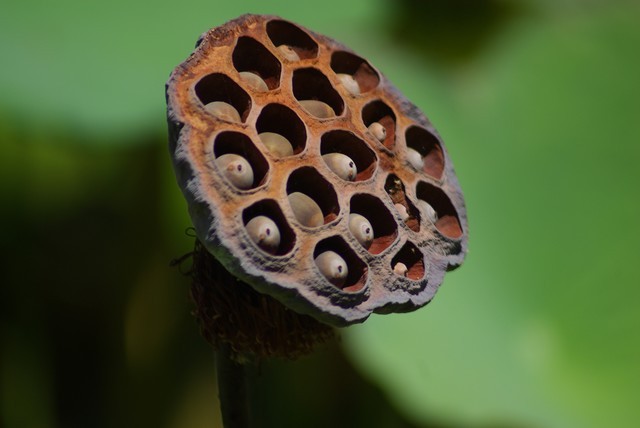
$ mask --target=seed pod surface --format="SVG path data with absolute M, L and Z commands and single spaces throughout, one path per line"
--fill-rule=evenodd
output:
M 167 95 L 170 147 L 178 183 L 186 197 L 198 240 L 232 274 L 258 291 L 274 297 L 296 312 L 308 314 L 325 323 L 341 326 L 364 321 L 371 313 L 407 312 L 430 302 L 447 272 L 462 264 L 468 246 L 468 224 L 463 196 L 445 145 L 427 117 L 401 93 L 371 63 L 337 41 L 275 16 L 246 15 L 204 33 L 193 54 L 175 69 L 167 83 Z

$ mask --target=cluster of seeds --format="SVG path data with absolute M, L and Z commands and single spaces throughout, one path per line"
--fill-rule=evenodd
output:
M 194 53 L 174 71 L 167 85 L 168 114 L 171 146 L 178 181 L 186 197 L 199 239 L 228 270 L 259 291 L 271 295 L 296 310 L 337 325 L 362 321 L 372 312 L 407 311 L 430 302 L 446 271 L 461 264 L 466 251 L 467 229 L 464 202 L 449 158 L 438 135 L 424 115 L 401 95 L 370 63 L 335 41 L 273 16 L 247 15 L 203 34 Z

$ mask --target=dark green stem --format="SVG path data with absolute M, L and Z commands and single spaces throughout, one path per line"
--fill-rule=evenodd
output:
M 221 345 L 216 354 L 216 362 L 218 387 L 223 424 L 225 428 L 250 428 L 249 386 L 248 378 L 250 370 L 244 365 L 233 360 L 230 348 L 227 344 Z

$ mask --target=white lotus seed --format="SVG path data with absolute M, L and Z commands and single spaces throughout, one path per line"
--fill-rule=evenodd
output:
M 404 205 L 400 204 L 394 204 L 394 206 L 400 215 L 401 219 L 404 221 L 405 221 L 409 218 L 409 214 L 406 207 Z
M 315 258 L 315 262 L 321 273 L 333 284 L 339 287 L 343 285 L 348 275 L 348 268 L 344 259 L 336 253 L 332 251 L 327 251 L 322 253 Z
M 360 95 L 361 91 L 358 83 L 352 75 L 339 73 L 337 76 L 342 85 L 346 88 L 345 89 L 353 95 Z
M 349 215 L 349 229 L 356 239 L 365 249 L 369 248 L 373 240 L 374 236 L 373 229 L 369 221 L 363 215 L 353 213 Z
M 309 227 L 318 227 L 324 224 L 324 217 L 321 209 L 317 203 L 311 198 L 305 194 L 300 192 L 294 192 L 288 195 L 288 199 L 296 219 L 303 225 Z
M 329 168 L 337 175 L 344 180 L 349 181 L 354 181 L 357 174 L 357 168 L 353 160 L 349 157 L 343 154 L 339 153 L 329 153 L 322 156 L 323 159 Z
M 281 45 L 277 47 L 277 48 L 284 58 L 289 61 L 299 61 L 300 59 L 299 55 L 298 54 L 291 46 L 285 45 Z
M 300 100 L 299 102 L 302 107 L 306 110 L 306 112 L 316 117 L 321 119 L 330 118 L 336 116 L 336 114 L 332 107 L 325 103 L 321 101 L 315 100 Z
M 280 243 L 281 238 L 279 229 L 273 220 L 265 216 L 257 216 L 250 220 L 246 225 L 246 229 L 251 239 L 262 249 L 272 253 L 276 252 Z
M 386 129 L 383 125 L 378 122 L 374 122 L 369 125 L 368 129 L 369 131 L 378 141 L 383 142 L 386 138 Z
M 283 136 L 279 134 L 271 132 L 263 132 L 258 135 L 262 142 L 270 152 L 272 154 L 277 157 L 282 157 L 289 156 L 293 155 L 293 148 L 289 141 Z
M 260 76 L 255 73 L 249 72 L 240 72 L 239 75 L 242 81 L 248 86 L 252 89 L 258 92 L 267 92 L 269 89 L 266 83 Z
M 430 222 L 435 224 L 438 219 L 438 215 L 434 209 L 430 204 L 423 200 L 419 200 L 418 199 L 417 204 L 422 210 L 426 215 Z
M 240 122 L 241 120 L 240 114 L 238 112 L 232 105 L 225 102 L 219 101 L 215 101 L 209 103 L 204 106 L 206 111 L 219 119 L 231 122 Z
M 246 159 L 236 154 L 224 154 L 215 159 L 216 164 L 226 178 L 236 187 L 240 189 L 249 189 L 253 184 L 254 176 L 252 167 Z
M 421 154 L 416 150 L 410 147 L 407 147 L 406 156 L 407 156 L 407 160 L 412 167 L 419 171 L 423 169 L 423 159 Z
M 400 276 L 406 276 L 408 269 L 406 265 L 403 263 L 399 262 L 397 263 L 396 263 L 393 269 L 394 273 Z

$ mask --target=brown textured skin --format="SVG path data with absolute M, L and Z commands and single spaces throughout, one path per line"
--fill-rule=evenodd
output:
M 290 24 L 275 16 L 245 15 L 204 33 L 190 57 L 173 71 L 166 86 L 170 147 L 178 182 L 186 198 L 198 237 L 212 254 L 232 273 L 259 291 L 273 296 L 290 308 L 330 324 L 341 326 L 364 321 L 371 313 L 407 312 L 424 305 L 432 299 L 446 272 L 461 264 L 467 249 L 468 227 L 463 197 L 448 154 L 438 134 L 425 116 L 390 84 L 382 74 L 366 61 L 354 67 L 347 59 L 335 68 L 349 68 L 364 91 L 355 97 L 343 88 L 331 66 L 332 53 L 343 52 L 354 55 L 338 54 L 335 58 L 361 58 L 346 47 L 326 37 L 295 25 L 317 44 L 317 55 L 307 46 L 297 50 L 302 60 L 294 62 L 284 60 L 266 31 L 269 22 L 293 42 L 305 44 L 305 39 L 288 30 Z M 339 207 L 326 203 L 325 225 L 310 230 L 298 223 L 287 201 L 287 181 L 292 171 L 304 166 L 312 167 L 335 191 Z M 262 157 L 268 165 L 262 180 L 249 190 L 238 190 L 222 177 L 214 163 L 213 144 L 219 134 L 226 131 L 236 131 L 249 138 L 253 157 Z M 287 158 L 275 159 L 259 141 L 256 124 L 265 106 L 274 103 L 289 107 L 304 123 L 306 140 L 304 149 Z M 259 249 L 245 232 L 242 212 L 261 200 L 274 200 L 295 237 L 281 244 L 285 254 L 271 255 Z M 370 151 L 375 152 L 375 162 L 353 182 L 345 182 L 332 173 L 321 158 L 320 147 L 323 134 L 336 129 L 350 131 L 364 143 L 349 149 L 370 157 Z M 293 70 L 314 68 L 324 75 L 345 104 L 342 113 L 334 118 L 321 120 L 309 115 L 301 108 L 293 94 Z M 280 64 L 280 74 L 262 70 L 270 91 L 262 93 L 252 92 L 240 79 L 232 58 L 238 39 L 243 36 L 254 38 L 279 62 L 267 61 L 272 71 Z M 224 122 L 207 113 L 195 88 L 200 79 L 212 73 L 222 73 L 238 86 L 219 79 L 219 87 L 213 90 L 218 100 L 242 88 L 250 98 L 250 105 L 238 104 L 243 123 Z M 359 244 L 347 229 L 351 197 L 357 194 L 370 194 L 382 202 L 360 211 L 367 216 L 390 219 L 383 228 L 394 231 L 377 237 L 369 252 Z M 314 262 L 314 251 L 319 242 L 332 237 L 325 249 L 339 248 L 353 273 L 344 289 L 333 286 L 321 275 Z M 432 135 L 434 148 L 425 159 L 425 169 L 419 172 L 410 167 L 406 157 L 407 131 L 415 125 Z M 396 123 L 388 116 L 379 121 L 388 128 L 387 139 L 381 144 L 368 131 L 362 115 L 363 107 L 379 99 L 392 110 Z M 418 195 L 428 199 L 440 216 L 434 226 L 417 207 Z M 392 260 L 410 262 L 408 278 L 399 276 L 393 272 Z M 322 85 L 306 81 L 302 90 L 325 98 L 332 90 L 317 89 Z M 410 218 L 403 221 L 393 204 L 405 205 Z M 236 55 L 247 61 L 260 56 L 240 50 Z M 427 174 L 443 169 L 439 178 Z M 317 175 L 306 175 L 312 183 Z

